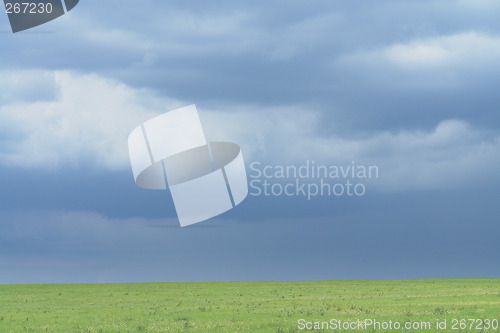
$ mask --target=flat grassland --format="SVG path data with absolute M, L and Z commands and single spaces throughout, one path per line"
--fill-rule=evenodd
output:
M 184 283 L 106 284 L 58 285 L 0 285 L 0 332 L 227 332 L 305 332 L 300 329 L 299 320 L 303 319 L 302 323 L 327 322 L 331 320 L 352 321 L 368 319 L 414 325 L 430 321 L 432 328 L 388 330 L 371 326 L 361 330 L 349 330 L 326 328 L 309 330 L 313 332 L 337 332 L 341 331 L 358 332 L 500 332 L 498 328 L 485 329 L 485 325 L 470 327 L 471 321 L 467 321 L 467 327 L 452 329 L 452 320 L 481 319 L 500 320 L 500 279 L 445 279 L 441 280 L 394 280 L 348 281 Z M 436 329 L 436 320 L 443 321 L 447 319 L 447 329 Z

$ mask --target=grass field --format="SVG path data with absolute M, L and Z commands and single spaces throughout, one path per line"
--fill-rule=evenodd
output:
M 432 322 L 432 329 L 387 330 L 370 327 L 360 332 L 500 332 L 500 329 L 484 329 L 469 328 L 452 330 L 452 319 L 500 319 L 500 279 L 472 279 L 468 280 L 397 280 L 351 281 L 277 282 L 168 283 L 69 285 L 0 285 L 0 332 L 213 332 L 303 332 L 297 323 L 301 319 L 310 322 L 328 322 L 332 319 L 342 320 L 373 319 L 383 321 L 422 323 Z M 447 329 L 435 329 L 436 320 L 447 320 Z M 311 332 L 337 332 L 345 330 L 324 329 Z

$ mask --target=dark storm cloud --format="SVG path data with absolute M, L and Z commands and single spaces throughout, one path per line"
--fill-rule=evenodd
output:
M 302 1 L 257 3 L 248 1 L 232 2 L 180 2 L 146 1 L 141 3 L 117 1 L 95 2 L 88 1 L 79 5 L 76 11 L 44 27 L 56 33 L 42 35 L 3 36 L 5 51 L 2 55 L 2 65 L 8 68 L 27 68 L 71 69 L 85 72 L 90 71 L 120 79 L 129 85 L 154 88 L 160 93 L 183 100 L 215 105 L 222 104 L 291 105 L 299 103 L 315 103 L 334 121 L 345 123 L 358 130 L 394 129 L 402 126 L 408 128 L 431 128 L 444 119 L 457 117 L 485 126 L 498 127 L 498 118 L 491 108 L 499 69 L 496 65 L 462 89 L 444 91 L 413 89 L 401 91 L 393 88 L 400 85 L 401 73 L 384 63 L 375 63 L 373 67 L 337 64 L 339 58 L 421 39 L 475 32 L 489 36 L 498 36 L 499 24 L 494 12 L 499 5 L 491 1 L 378 1 L 374 4 L 363 1 L 336 2 L 326 1 L 308 2 Z M 460 73 L 468 63 L 455 70 Z M 470 81 L 470 74 L 462 78 Z M 415 78 L 405 74 L 410 81 Z
M 497 214 L 477 216 L 477 209 L 488 209 L 497 199 L 477 189 L 465 196 L 450 192 L 422 193 L 404 197 L 385 195 L 349 203 L 352 209 L 333 209 L 328 216 L 311 216 L 307 218 L 299 218 L 267 209 L 260 219 L 254 217 L 243 222 L 234 220 L 241 214 L 234 211 L 221 219 L 214 219 L 203 224 L 181 229 L 177 227 L 176 219 L 108 218 L 102 215 L 82 212 L 38 211 L 30 213 L 1 213 L 3 222 L 0 227 L 0 283 L 182 281 L 231 280 L 280 280 L 386 278 L 444 278 L 496 277 L 500 272 L 495 264 L 499 252 Z M 280 199 L 269 199 L 276 210 L 290 211 L 290 205 L 279 203 Z M 310 202 L 300 207 L 313 210 L 328 203 Z M 248 209 L 255 209 L 254 198 L 245 203 Z M 470 205 L 462 205 L 464 197 Z M 447 197 L 446 203 L 441 199 L 443 195 Z M 410 203 L 408 198 L 419 204 Z
M 27 33 L 1 34 L 0 81 L 0 283 L 41 282 L 91 282 L 298 279 L 458 277 L 498 277 L 498 228 L 499 132 L 498 93 L 500 42 L 499 2 L 484 0 L 438 1 L 296 1 L 259 3 L 254 1 L 85 1 L 61 18 Z M 210 136 L 241 144 L 247 164 L 254 160 L 275 164 L 300 163 L 309 158 L 334 164 L 362 160 L 380 165 L 382 176 L 364 198 L 317 199 L 250 197 L 240 206 L 217 219 L 189 228 L 178 229 L 172 201 L 168 193 L 136 189 L 126 157 L 126 136 L 134 126 L 158 113 L 196 102 Z M 0 24 L 8 28 L 7 18 L 0 15 Z

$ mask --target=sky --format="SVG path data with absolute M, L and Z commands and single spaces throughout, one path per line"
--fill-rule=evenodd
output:
M 39 27 L 13 35 L 6 14 L 0 14 L 0 282 L 4 284 L 268 280 L 402 279 L 426 278 L 500 278 L 500 258 L 500 119 L 498 89 L 500 82 L 500 4 L 497 0 L 361 1 L 174 1 L 82 0 L 70 13 Z M 377 166 L 379 176 L 361 181 L 367 187 L 363 196 L 259 196 L 249 195 L 245 201 L 227 213 L 193 226 L 180 228 L 169 191 L 146 191 L 135 186 L 128 155 L 127 137 L 135 127 L 157 115 L 189 104 L 196 104 L 208 140 L 234 142 L 241 146 L 250 182 L 254 175 L 250 164 L 299 167 L 308 161 L 327 166 Z M 275 180 L 278 185 L 295 180 Z

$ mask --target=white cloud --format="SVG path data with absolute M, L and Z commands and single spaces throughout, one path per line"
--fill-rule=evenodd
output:
M 128 162 L 126 140 L 129 132 L 139 124 L 158 113 L 181 105 L 176 101 L 158 97 L 146 90 L 132 89 L 119 82 L 103 78 L 96 75 L 83 75 L 62 71 L 24 71 L 16 74 L 1 72 L 0 76 L 6 86 L 15 81 L 16 100 L 0 106 L 1 127 L 13 135 L 12 139 L 3 142 L 0 154 L 1 162 L 26 168 L 48 167 L 52 168 L 67 164 L 88 164 L 102 166 L 109 168 L 123 168 Z M 38 87 L 43 91 L 47 90 L 52 100 L 45 98 L 31 100 L 30 92 L 33 77 L 37 77 Z
M 385 58 L 391 63 L 406 69 L 416 69 L 432 67 L 455 67 L 468 65 L 474 68 L 495 65 L 500 54 L 500 38 L 480 34 L 473 32 L 465 33 L 448 36 L 443 36 L 413 41 L 405 44 L 397 44 L 380 51 L 380 56 Z
M 224 58 L 230 56 L 255 56 L 271 61 L 288 60 L 308 52 L 324 43 L 324 32 L 335 28 L 339 25 L 340 15 L 330 10 L 313 16 L 296 17 L 292 19 L 282 17 L 278 19 L 271 13 L 282 10 L 282 4 L 275 5 L 252 3 L 241 6 L 228 5 L 223 7 L 209 4 L 203 9 L 194 9 L 188 6 L 164 3 L 154 4 L 154 8 L 145 3 L 144 8 L 134 13 L 134 24 L 125 23 L 131 18 L 129 11 L 116 11 L 116 6 L 122 4 L 118 0 L 103 4 L 99 9 L 107 13 L 113 9 L 113 22 L 96 15 L 96 8 L 79 8 L 79 13 L 72 16 L 70 20 L 57 20 L 57 29 L 69 29 L 80 45 L 84 45 L 90 48 L 118 51 L 132 57 L 153 53 L 165 57 L 178 59 L 180 57 L 210 57 Z
M 455 120 L 448 120 L 441 122 L 433 131 L 401 131 L 395 134 L 383 133 L 371 139 L 370 147 L 380 152 L 376 158 L 384 175 L 383 188 L 392 189 L 419 188 L 423 189 L 459 187 L 468 186 L 489 181 L 498 181 L 500 175 L 497 166 L 500 162 L 500 135 L 474 128 L 463 121 Z
M 386 190 L 426 189 L 460 187 L 478 183 L 500 180 L 500 172 L 497 167 L 500 163 L 500 134 L 476 128 L 461 120 L 452 119 L 444 120 L 429 130 L 406 130 L 365 133 L 363 137 L 353 137 L 319 134 L 324 132 L 324 119 L 321 113 L 305 107 L 297 107 L 270 108 L 263 112 L 242 108 L 233 109 L 233 113 L 212 111 L 203 119 L 208 133 L 217 133 L 217 138 L 241 143 L 247 162 L 254 160 L 279 165 L 290 163 L 301 163 L 307 160 L 313 160 L 320 163 L 349 165 L 353 161 L 359 163 L 379 166 L 381 178 L 374 185 Z
M 121 169 L 129 167 L 127 144 L 128 135 L 137 126 L 156 115 L 178 107 L 184 106 L 189 103 L 158 96 L 147 90 L 131 88 L 118 81 L 111 80 L 95 75 L 86 75 L 65 71 L 23 71 L 18 73 L 8 72 L 0 72 L 5 86 L 10 86 L 9 82 L 21 80 L 11 87 L 12 95 L 17 97 L 6 104 L 0 106 L 0 116 L 2 132 L 9 133 L 0 146 L 0 163 L 28 168 L 56 168 L 66 165 L 87 165 L 109 169 Z M 274 151 L 273 138 L 279 130 L 288 135 L 306 134 L 317 115 L 298 107 L 267 108 L 266 110 L 257 110 L 253 107 L 230 107 L 224 111 L 207 109 L 198 105 L 207 136 L 213 140 L 223 140 L 239 142 L 246 148 L 246 156 L 267 156 L 268 151 Z M 33 76 L 41 89 L 47 89 L 47 93 L 52 99 L 43 98 L 34 100 L 22 94 L 26 86 L 33 90 Z M 260 116 L 256 116 L 256 111 L 260 111 Z M 303 130 L 298 130 L 297 126 L 301 126 Z
M 427 89 L 445 88 L 446 89 L 467 86 L 473 77 L 484 75 L 491 76 L 491 71 L 499 71 L 498 60 L 500 56 L 500 37 L 487 35 L 473 31 L 457 34 L 417 39 L 376 49 L 359 52 L 344 56 L 337 61 L 337 65 L 348 66 L 355 68 L 362 68 L 365 77 L 377 84 L 383 81 L 385 85 L 392 89 L 402 87 L 415 87 Z
M 460 0 L 456 2 L 459 4 L 458 5 L 470 12 L 478 11 L 482 12 L 487 11 L 497 10 L 500 8 L 500 4 L 498 1 L 494 0 Z
M 296 161 L 313 160 L 324 163 L 335 164 L 348 164 L 352 161 L 379 166 L 381 178 L 375 185 L 387 190 L 445 188 L 466 186 L 477 182 L 498 181 L 500 177 L 498 166 L 500 162 L 500 135 L 485 132 L 458 120 L 447 120 L 440 123 L 432 131 L 410 130 L 402 130 L 395 133 L 387 132 L 376 133 L 360 139 L 335 136 L 321 137 L 314 134 L 319 127 L 307 127 L 315 122 L 310 118 L 301 117 L 295 122 L 278 124 L 270 131 L 263 131 L 268 137 L 261 140 L 267 143 L 266 157 L 275 163 L 281 164 L 285 161 Z
M 233 105 L 214 110 L 198 104 L 202 121 L 208 139 L 212 141 L 225 140 L 241 144 L 246 163 L 255 160 L 277 164 L 290 163 L 300 163 L 307 159 L 334 164 L 355 162 L 379 165 L 381 175 L 380 186 L 387 189 L 447 187 L 494 178 L 498 179 L 499 173 L 496 167 L 500 162 L 500 135 L 476 128 L 461 120 L 444 120 L 431 130 L 406 130 L 364 133 L 362 137 L 342 136 L 326 131 L 323 114 L 313 108 L 301 105 L 263 108 Z M 28 168 L 56 168 L 66 165 L 82 165 L 88 167 L 111 169 L 129 169 L 127 138 L 130 131 L 144 121 L 157 114 L 188 104 L 165 97 L 156 96 L 147 90 L 134 89 L 119 82 L 93 75 L 81 75 L 74 72 L 51 72 L 39 72 L 41 84 L 55 88 L 53 100 L 21 100 L 22 93 L 14 94 L 18 99 L 0 107 L 0 115 L 3 137 L 0 148 L 0 163 Z M 6 80 L 26 76 L 1 73 Z M 23 84 L 19 83 L 17 87 L 22 90 Z M 30 73 L 27 78 L 37 75 Z

